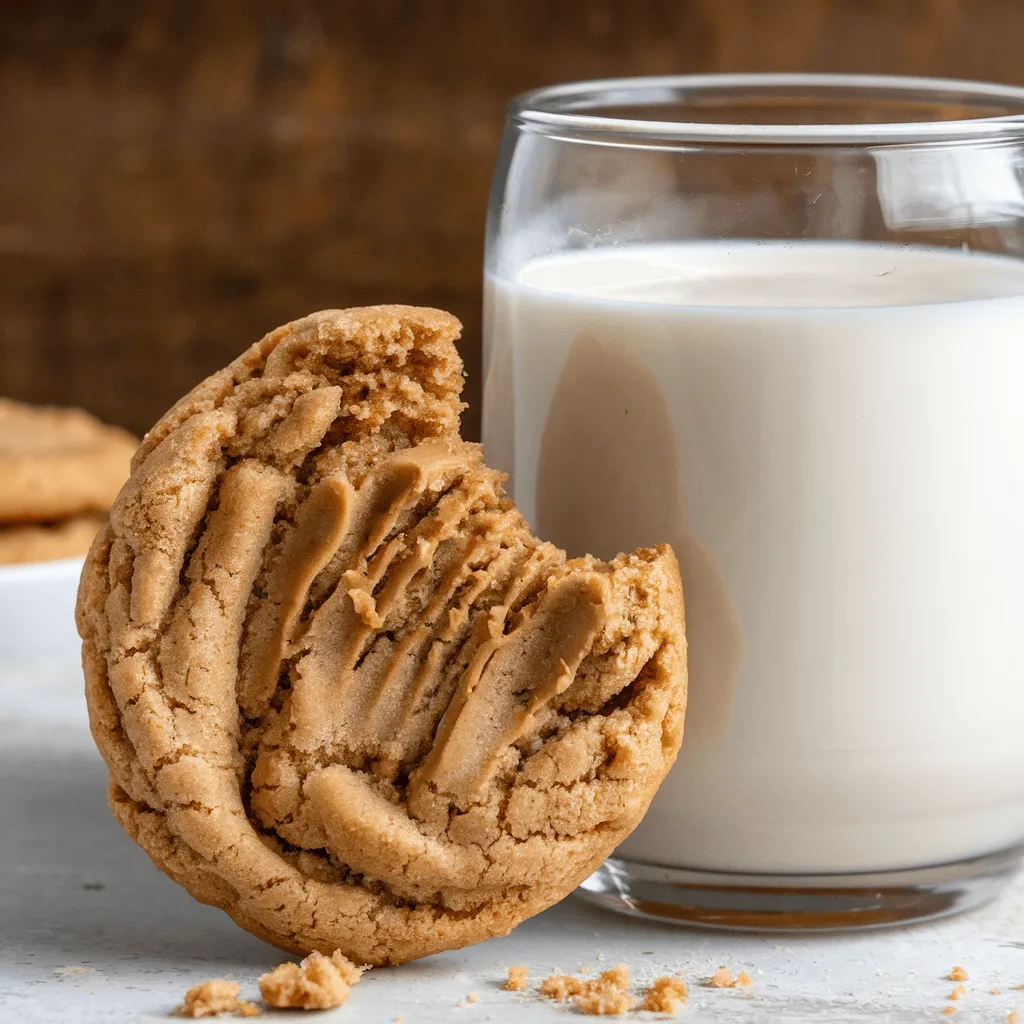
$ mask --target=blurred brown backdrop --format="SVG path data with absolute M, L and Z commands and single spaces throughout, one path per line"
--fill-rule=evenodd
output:
M 487 188 L 507 97 L 524 89 L 560 80 L 610 75 L 741 70 L 812 70 L 916 73 L 1024 82 L 1024 4 L 1017 0 L 425 0 L 265 3 L 168 0 L 56 3 L 7 0 L 0 8 L 0 392 L 31 400 L 81 404 L 106 418 L 141 432 L 181 393 L 273 326 L 316 308 L 389 301 L 435 304 L 453 310 L 465 323 L 464 351 L 469 372 L 467 434 L 475 436 L 478 422 L 481 255 Z

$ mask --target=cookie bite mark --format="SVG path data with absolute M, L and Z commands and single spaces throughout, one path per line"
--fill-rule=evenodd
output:
M 174 405 L 144 437 L 132 462 L 133 472 L 164 439 L 192 418 L 261 393 L 265 397 L 292 391 L 340 387 L 339 412 L 342 424 L 337 441 L 349 440 L 360 433 L 369 437 L 387 426 L 391 441 L 412 445 L 427 437 L 455 436 L 461 411 L 462 365 L 453 345 L 462 328 L 457 319 L 443 311 L 422 307 L 394 305 L 320 311 L 275 329 L 222 370 L 214 374 Z

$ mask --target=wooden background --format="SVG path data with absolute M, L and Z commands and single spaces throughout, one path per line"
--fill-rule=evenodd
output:
M 464 351 L 469 372 L 467 435 L 477 431 L 482 234 L 489 178 L 507 98 L 524 89 L 560 80 L 608 75 L 745 70 L 815 70 L 935 74 L 1024 82 L 1024 4 L 1018 0 L 358 0 L 268 4 L 242 1 L 6 2 L 0 5 L 0 392 L 32 400 L 78 404 L 141 432 L 181 393 L 273 326 L 316 308 L 388 301 L 435 304 L 453 310 L 465 323 Z

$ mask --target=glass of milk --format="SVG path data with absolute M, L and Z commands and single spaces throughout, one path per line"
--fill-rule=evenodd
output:
M 510 474 L 513 496 L 538 533 L 578 556 L 670 541 L 684 581 L 689 648 L 689 701 L 682 752 L 642 824 L 581 890 L 598 903 L 637 914 L 726 928 L 830 928 L 877 925 L 946 914 L 991 899 L 1019 866 L 1024 848 L 1024 89 L 952 81 L 848 76 L 744 75 L 613 80 L 562 85 L 524 95 L 511 104 L 494 181 L 486 255 L 484 444 L 488 460 Z

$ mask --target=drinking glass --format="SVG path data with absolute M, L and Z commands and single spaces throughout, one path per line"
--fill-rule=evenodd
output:
M 933 79 L 821 75 L 734 75 L 611 80 L 560 85 L 522 95 L 509 106 L 489 208 L 486 256 L 483 441 L 488 462 L 509 473 L 512 495 L 538 534 L 577 556 L 669 542 L 678 556 L 686 599 L 689 693 L 684 739 L 678 759 L 639 827 L 580 891 L 586 898 L 629 913 L 696 924 L 741 928 L 843 928 L 935 917 L 977 905 L 995 895 L 1019 866 L 1024 848 L 1024 676 L 1019 642 L 1024 604 L 1024 89 Z

